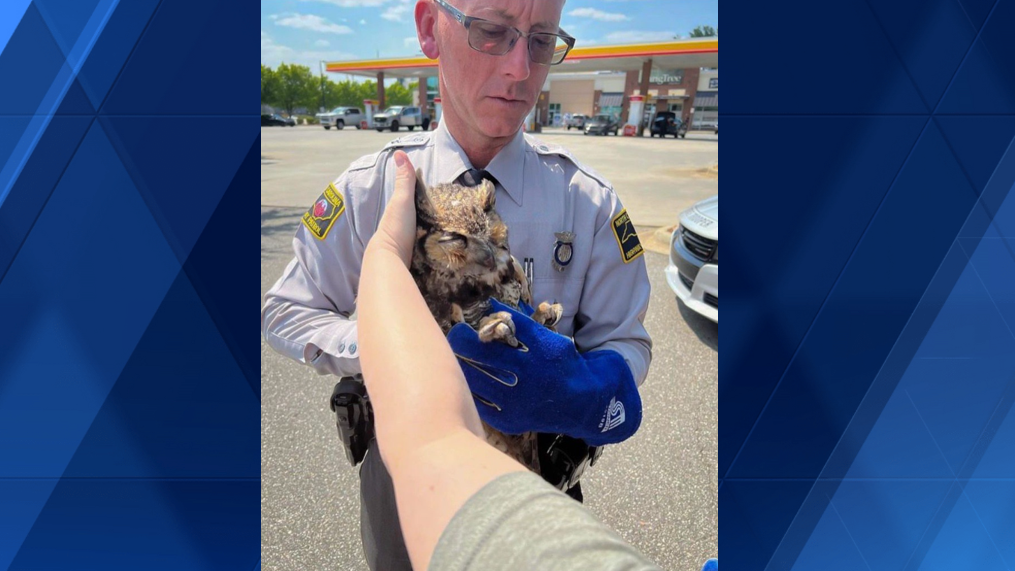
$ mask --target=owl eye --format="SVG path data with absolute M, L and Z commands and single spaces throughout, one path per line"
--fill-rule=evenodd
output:
M 467 242 L 466 237 L 459 234 L 453 233 L 445 233 L 438 239 L 438 243 L 445 246 L 458 245 L 464 246 Z

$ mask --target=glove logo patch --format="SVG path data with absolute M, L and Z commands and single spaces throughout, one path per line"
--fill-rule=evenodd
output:
M 345 208 L 344 199 L 333 183 L 327 187 L 322 195 L 302 217 L 302 222 L 315 237 L 320 240 L 325 239 L 328 233 Z
M 619 246 L 625 263 L 629 263 L 638 257 L 643 254 L 644 250 L 636 233 L 633 223 L 624 208 L 612 221 L 612 227 Z
M 601 432 L 604 433 L 622 424 L 625 420 L 625 411 L 623 403 L 618 401 L 614 396 L 611 400 L 606 410 L 600 423 Z

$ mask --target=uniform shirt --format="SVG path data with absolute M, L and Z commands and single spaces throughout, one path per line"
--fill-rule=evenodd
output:
M 624 357 L 638 385 L 645 379 L 651 357 L 651 340 L 642 323 L 647 309 L 650 288 L 640 243 L 617 195 L 608 181 L 575 160 L 563 147 L 546 144 L 520 132 L 485 168 L 496 180 L 496 210 L 508 226 L 510 252 L 524 266 L 532 284 L 534 305 L 546 301 L 562 303 L 564 315 L 556 327 L 559 333 L 573 337 L 579 352 L 603 349 L 615 350 Z M 452 182 L 473 165 L 442 122 L 436 131 L 406 136 L 390 143 L 379 152 L 358 159 L 332 184 L 306 214 L 293 240 L 295 257 L 266 296 L 262 314 L 262 333 L 271 348 L 320 372 L 344 376 L 360 373 L 354 314 L 363 254 L 392 192 L 397 170 L 391 157 L 396 149 L 403 148 L 428 185 Z M 570 247 L 559 235 L 571 232 Z M 554 265 L 555 256 L 561 263 L 559 272 Z

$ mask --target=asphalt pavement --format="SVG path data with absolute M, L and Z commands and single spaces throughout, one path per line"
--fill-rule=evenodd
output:
M 594 514 L 666 570 L 697 570 L 705 559 L 718 553 L 717 453 L 718 449 L 718 327 L 682 306 L 665 283 L 663 272 L 667 257 L 649 251 L 645 255 L 653 292 L 645 324 L 654 341 L 652 366 L 642 389 L 644 416 L 640 430 L 631 440 L 607 448 L 598 464 L 587 472 L 583 482 L 586 504 Z M 266 570 L 365 570 L 359 535 L 358 476 L 345 459 L 327 402 L 337 378 L 321 375 L 274 352 L 262 343 L 262 566 Z M 292 258 L 291 238 L 303 209 L 261 207 L 262 296 Z
M 652 296 L 645 324 L 654 341 L 653 361 L 642 391 L 644 414 L 641 430 L 630 440 L 607 448 L 599 462 L 583 478 L 586 505 L 594 514 L 666 570 L 698 570 L 705 559 L 718 554 L 718 396 L 718 327 L 680 305 L 664 280 L 665 256 L 649 250 L 653 230 L 675 224 L 679 212 L 699 200 L 718 193 L 718 143 L 714 134 L 691 133 L 686 140 L 586 136 L 560 129 L 536 135 L 542 140 L 561 144 L 612 182 L 636 224 L 647 249 L 645 257 L 652 286 Z M 328 400 L 337 378 L 324 376 L 275 353 L 262 342 L 262 567 L 266 570 L 365 570 L 359 534 L 359 476 L 346 462 Z M 354 158 L 376 151 L 399 133 L 302 127 L 262 128 L 261 209 L 262 297 L 292 257 L 291 239 L 303 212 Z
M 563 145 L 581 162 L 598 172 L 612 183 L 638 230 L 676 225 L 681 211 L 701 200 L 718 194 L 718 136 L 708 132 L 690 132 L 686 139 L 612 136 L 584 136 L 578 130 L 550 129 L 533 136 L 547 143 Z M 295 128 L 263 127 L 261 143 L 261 206 L 306 208 L 318 198 L 325 187 L 342 173 L 357 158 L 377 151 L 392 139 L 410 134 L 404 130 L 395 133 L 349 128 L 326 131 L 318 126 L 300 126 Z

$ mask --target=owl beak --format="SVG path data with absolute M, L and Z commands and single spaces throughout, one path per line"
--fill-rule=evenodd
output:
M 484 247 L 480 261 L 482 265 L 490 269 L 496 269 L 496 259 L 494 253 L 492 249 L 488 247 Z

